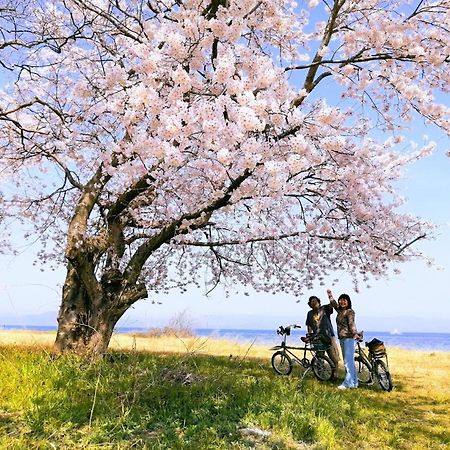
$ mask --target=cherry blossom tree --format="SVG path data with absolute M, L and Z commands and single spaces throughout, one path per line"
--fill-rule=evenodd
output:
M 406 165 L 433 151 L 434 142 L 426 142 L 422 148 L 409 149 L 405 136 L 409 126 L 418 116 L 447 134 L 449 129 L 448 109 L 441 96 L 448 93 L 450 1 L 338 0 L 333 1 L 243 0 L 5 0 L 0 7 L 0 124 L 0 217 L 3 237 L 14 227 L 26 230 L 26 237 L 40 241 L 39 262 L 67 267 L 58 322 L 55 350 L 104 354 L 117 320 L 138 300 L 193 283 L 210 291 L 220 283 L 226 286 L 247 285 L 261 291 L 298 293 L 335 270 L 344 270 L 357 282 L 385 275 L 393 264 L 421 256 L 414 243 L 431 233 L 428 223 L 397 211 L 402 202 L 393 187 Z

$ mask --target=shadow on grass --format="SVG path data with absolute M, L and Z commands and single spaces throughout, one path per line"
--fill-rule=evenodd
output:
M 75 441 L 86 437 L 86 429 L 90 429 L 89 444 L 134 441 L 138 446 L 147 444 L 152 448 L 215 448 L 239 439 L 238 429 L 250 411 L 254 410 L 255 418 L 261 410 L 258 401 L 262 381 L 252 374 L 242 375 L 243 366 L 228 358 L 200 357 L 155 356 L 146 354 L 118 353 L 104 361 L 86 365 L 82 361 L 63 358 L 51 364 L 44 365 L 42 376 L 46 380 L 45 387 L 33 397 L 24 419 L 34 436 L 41 438 L 49 434 L 49 430 L 70 429 Z M 242 372 L 238 377 L 235 372 L 238 367 Z
M 10 386 L 1 391 L 4 398 L 10 404 L 9 411 L 25 411 L 20 415 L 0 421 L 1 431 L 10 431 L 12 424 L 31 449 L 40 440 L 54 439 L 58 448 L 117 448 L 182 449 L 249 448 L 253 447 L 278 449 L 305 448 L 323 449 L 360 448 L 362 443 L 374 449 L 444 448 L 449 441 L 446 425 L 448 408 L 433 397 L 407 395 L 408 387 L 404 381 L 395 379 L 395 391 L 387 393 L 374 386 L 343 392 L 336 389 L 338 382 L 322 383 L 309 376 L 301 379 L 296 372 L 286 377 L 275 375 L 270 366 L 270 362 L 198 355 L 169 356 L 117 351 L 104 360 L 89 364 L 77 358 L 64 357 L 52 362 L 45 356 L 9 355 L 15 359 L 8 369 Z M 243 437 L 238 430 L 244 427 L 255 427 L 273 433 L 263 442 L 255 444 L 251 438 Z M 20 384 L 28 397 L 16 397 L 10 392 Z
M 390 392 L 381 391 L 377 385 L 363 386 L 358 390 L 361 395 L 360 400 L 370 408 L 370 413 L 363 414 L 367 429 L 374 429 L 378 435 L 382 435 L 386 438 L 380 442 L 380 448 L 407 449 L 430 448 L 434 449 L 447 448 L 450 441 L 448 410 L 448 401 L 437 402 L 433 396 L 413 395 L 407 394 L 409 390 L 407 383 L 397 378 L 394 382 L 394 390 Z M 358 436 L 362 440 L 367 440 L 363 433 Z M 437 409 L 442 406 L 442 410 Z M 365 407 L 361 407 L 362 412 Z

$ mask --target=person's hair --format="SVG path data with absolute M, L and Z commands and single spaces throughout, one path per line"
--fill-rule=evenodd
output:
M 308 302 L 308 306 L 312 307 L 311 306 L 312 299 L 313 300 L 317 300 L 319 304 L 319 306 L 321 306 L 321 302 L 319 298 L 316 296 L 310 296 Z
M 347 300 L 347 308 L 345 309 L 351 309 L 352 307 L 352 303 L 349 295 L 344 293 L 339 296 L 338 301 L 342 299 Z

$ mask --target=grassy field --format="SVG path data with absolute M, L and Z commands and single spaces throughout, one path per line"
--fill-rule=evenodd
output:
M 52 358 L 50 350 L 54 335 L 50 333 L 10 332 L 0 331 L 0 449 L 276 449 L 450 449 L 450 353 L 408 351 L 389 348 L 390 366 L 396 388 L 391 393 L 381 392 L 377 386 L 364 386 L 357 390 L 343 391 L 336 390 L 337 382 L 320 383 L 311 376 L 299 377 L 299 367 L 288 377 L 276 376 L 270 366 L 270 351 L 264 348 L 211 339 L 166 337 L 149 338 L 118 335 L 113 338 L 111 352 L 105 360 L 90 363 L 75 357 Z

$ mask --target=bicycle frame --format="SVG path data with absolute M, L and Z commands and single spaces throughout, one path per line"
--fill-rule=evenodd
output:
M 285 334 L 284 330 L 286 330 L 290 330 L 291 327 L 300 328 L 300 326 L 296 325 L 291 325 L 282 329 L 282 331 L 277 334 L 282 334 L 283 339 L 280 345 L 270 348 L 270 350 L 283 350 L 291 356 L 295 360 L 305 368 L 309 368 L 309 360 L 307 357 L 307 352 L 311 353 L 311 359 L 316 356 L 317 353 L 323 353 L 323 351 L 314 349 L 313 345 L 310 343 L 305 343 L 305 346 L 300 347 L 294 346 L 288 346 L 286 342 L 289 332 Z M 303 351 L 303 357 L 301 360 L 295 353 L 294 355 L 293 351 L 298 350 Z
M 314 335 L 310 341 L 306 341 L 304 346 L 291 346 L 287 345 L 286 340 L 290 333 L 290 328 L 301 328 L 297 325 L 291 325 L 286 327 L 279 327 L 277 334 L 282 335 L 283 339 L 280 345 L 272 347 L 271 350 L 276 350 L 272 357 L 272 366 L 278 374 L 287 375 L 291 373 L 294 362 L 306 369 L 302 377 L 303 378 L 310 369 L 319 380 L 326 381 L 334 377 L 335 364 L 324 354 L 327 348 L 316 348 L 315 346 L 320 344 Z M 298 356 L 295 352 L 299 351 L 303 352 L 302 356 Z
M 357 346 L 355 350 L 355 363 L 357 367 L 358 378 L 361 383 L 373 383 L 374 380 L 377 380 L 381 388 L 386 391 L 391 391 L 393 387 L 392 379 L 389 370 L 387 353 L 385 351 L 381 354 L 374 354 L 370 352 L 367 353 L 361 345 L 363 339 L 362 338 L 357 340 Z M 369 378 L 365 380 L 364 373 L 368 373 L 364 370 L 365 366 L 369 372 Z
M 309 370 L 310 361 L 307 357 L 307 352 L 311 352 L 311 360 L 315 356 L 316 352 L 311 346 L 306 345 L 302 347 L 288 346 L 285 341 L 286 341 L 286 336 L 284 336 L 284 340 L 280 345 L 270 348 L 270 350 L 282 350 L 289 355 L 296 361 L 305 368 Z M 303 358 L 300 359 L 293 351 L 298 350 L 303 351 Z
M 357 340 L 357 346 L 355 350 L 355 354 L 359 356 L 370 368 L 370 369 L 372 373 L 373 369 L 372 358 L 369 358 L 369 356 L 362 347 L 361 345 L 361 341 Z

